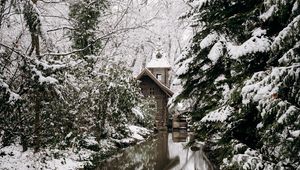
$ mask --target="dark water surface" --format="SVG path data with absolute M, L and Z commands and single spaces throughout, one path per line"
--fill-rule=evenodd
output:
M 185 148 L 184 146 L 189 138 L 187 132 L 175 132 L 171 133 L 163 132 L 159 132 L 157 136 L 143 143 L 126 149 L 121 153 L 114 158 L 107 160 L 104 165 L 99 166 L 97 169 L 100 170 L 170 170 L 212 170 L 211 165 L 201 150 L 195 152 L 188 148 Z

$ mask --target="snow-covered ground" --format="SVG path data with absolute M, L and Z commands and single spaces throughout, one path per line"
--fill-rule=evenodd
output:
M 84 165 L 93 152 L 93 151 L 86 149 L 79 151 L 76 153 L 72 151 L 72 149 L 65 150 L 49 149 L 44 149 L 37 153 L 34 153 L 33 149 L 29 149 L 22 153 L 22 146 L 18 144 L 13 144 L 15 145 L 8 146 L 0 149 L 1 156 L 0 163 L 0 169 L 14 169 L 18 170 L 45 169 L 50 169 L 65 170 L 70 169 L 83 168 Z
M 0 169 L 17 170 L 33 170 L 37 169 L 58 170 L 68 170 L 84 168 L 85 165 L 90 164 L 93 154 L 96 154 L 96 152 L 88 149 L 81 148 L 80 150 L 72 148 L 69 148 L 65 150 L 52 149 L 48 148 L 44 149 L 37 153 L 34 153 L 34 150 L 31 148 L 24 152 L 22 150 L 22 146 L 17 142 L 11 146 L 1 147 L 0 152 Z M 151 131 L 145 128 L 133 125 L 131 125 L 127 128 L 129 128 L 131 135 L 126 138 L 122 139 L 122 143 L 128 143 L 128 146 L 134 143 L 140 142 L 145 140 L 151 133 Z M 99 152 L 108 152 L 114 149 L 117 149 L 116 143 L 109 139 L 105 139 L 100 142 L 99 146 L 101 147 Z M 93 139 L 89 139 L 89 143 L 99 143 Z

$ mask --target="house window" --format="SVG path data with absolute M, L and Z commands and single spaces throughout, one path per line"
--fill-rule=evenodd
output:
M 160 81 L 162 81 L 162 74 L 156 74 L 156 78 Z
M 150 88 L 150 95 L 154 95 L 155 88 L 154 90 L 154 88 Z
M 150 104 L 149 107 L 152 108 L 156 108 L 156 105 L 154 104 Z

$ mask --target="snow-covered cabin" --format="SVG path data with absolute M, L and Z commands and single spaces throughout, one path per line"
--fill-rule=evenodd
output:
M 141 81 L 140 86 L 142 90 L 143 95 L 147 97 L 148 96 L 154 96 L 157 103 L 157 112 L 155 116 L 156 120 L 156 127 L 159 129 L 163 129 L 167 126 L 168 118 L 169 113 L 168 112 L 167 106 L 168 100 L 173 94 L 173 93 L 170 89 L 169 77 L 170 77 L 169 73 L 171 69 L 171 67 L 167 59 L 163 53 L 163 52 L 159 50 L 155 52 L 150 61 L 137 77 L 137 79 Z

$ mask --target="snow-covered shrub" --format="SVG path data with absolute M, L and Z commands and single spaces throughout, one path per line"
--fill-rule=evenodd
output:
M 80 89 L 72 94 L 77 94 L 75 100 L 73 98 L 69 99 L 73 102 L 74 111 L 77 116 L 77 125 L 79 129 L 84 128 L 88 134 L 83 134 L 84 136 L 92 134 L 96 137 L 97 141 L 104 138 L 110 137 L 121 138 L 127 135 L 127 124 L 133 121 L 134 115 L 132 112 L 132 108 L 136 107 L 140 100 L 140 90 L 138 86 L 137 80 L 135 80 L 128 69 L 121 63 L 115 63 L 111 61 L 105 61 L 104 59 L 98 58 L 99 61 L 101 61 L 97 68 L 90 73 L 90 71 L 85 72 L 75 75 L 75 87 L 77 83 L 79 83 Z M 85 67 L 90 67 L 90 63 L 84 61 L 78 65 L 79 69 Z M 91 76 L 87 80 L 86 74 Z
M 136 119 L 135 121 L 139 124 L 150 129 L 154 128 L 155 121 L 156 107 L 156 103 L 154 98 L 152 97 L 143 98 L 141 95 L 142 98 L 140 103 L 137 108 L 133 108 L 133 112 L 135 113 Z
M 41 147 L 80 147 L 80 142 L 91 137 L 96 137 L 97 141 L 101 139 L 112 137 L 121 138 L 125 137 L 129 134 L 128 123 L 133 122 L 134 116 L 131 109 L 140 103 L 140 90 L 136 81 L 125 64 L 104 60 L 104 58 L 110 58 L 101 49 L 101 56 L 94 55 L 100 53 L 101 41 L 96 34 L 99 25 L 99 16 L 105 12 L 106 1 L 102 0 L 92 1 L 79 1 L 50 3 L 41 1 L 29 0 L 25 1 L 4 1 L 0 3 L 0 30 L 0 128 L 5 133 L 1 133 L 2 140 L 1 144 L 8 145 L 17 137 L 21 137 L 21 142 L 25 151 L 28 147 L 37 147 L 36 151 Z M 69 35 L 73 35 L 73 39 L 69 39 Z

